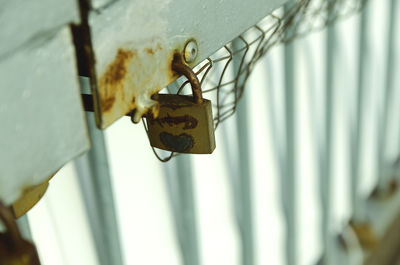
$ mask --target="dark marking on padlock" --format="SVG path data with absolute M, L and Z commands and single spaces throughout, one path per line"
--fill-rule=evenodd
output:
M 164 108 L 168 108 L 174 110 L 176 110 L 182 108 L 187 108 L 193 106 L 193 104 L 191 103 L 185 104 L 179 103 L 181 104 L 165 103 L 163 105 Z
M 127 66 L 129 62 L 136 54 L 134 51 L 119 49 L 115 58 L 113 62 L 108 66 L 106 71 L 104 75 L 100 78 L 99 83 L 103 89 L 100 96 L 101 104 L 100 102 L 102 112 L 106 112 L 111 109 L 115 101 L 115 95 L 118 93 L 123 95 L 124 91 L 124 87 L 125 81 L 128 71 Z
M 190 151 L 190 149 L 192 149 L 194 145 L 194 140 L 192 136 L 185 133 L 183 133 L 179 135 L 174 135 L 167 132 L 161 132 L 160 134 L 160 138 L 161 142 L 165 145 L 167 149 L 176 152 L 182 153 Z
M 152 124 L 157 123 L 160 127 L 164 128 L 164 124 L 166 124 L 171 127 L 176 126 L 182 123 L 185 125 L 182 129 L 186 130 L 189 129 L 193 129 L 197 127 L 198 123 L 197 119 L 196 119 L 192 116 L 188 115 L 180 116 L 170 116 L 168 112 L 166 116 L 162 118 L 158 118 L 156 119 L 150 118 L 150 123 Z

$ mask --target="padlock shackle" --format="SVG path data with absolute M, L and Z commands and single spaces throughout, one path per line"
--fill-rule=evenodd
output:
M 173 71 L 181 75 L 183 75 L 187 78 L 191 85 L 193 96 L 194 101 L 196 104 L 200 104 L 203 102 L 201 86 L 196 74 L 194 73 L 192 69 L 183 62 L 182 57 L 179 53 L 175 53 L 174 56 L 171 67 Z
M 7 230 L 7 234 L 10 236 L 11 242 L 9 242 L 10 246 L 10 248 L 17 249 L 21 248 L 23 244 L 22 236 L 21 235 L 17 225 L 14 219 L 13 215 L 8 207 L 6 207 L 1 201 L 0 204 L 0 220 L 4 225 Z

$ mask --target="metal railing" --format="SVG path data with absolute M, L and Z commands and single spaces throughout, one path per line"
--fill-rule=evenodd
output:
M 308 93 L 322 93 L 323 110 L 312 106 L 308 121 L 314 142 L 308 147 L 314 150 L 315 157 L 309 157 L 313 163 L 318 186 L 315 192 L 321 206 L 314 210 L 320 214 L 319 226 L 308 232 L 320 235 L 321 253 L 313 253 L 321 258 L 314 261 L 324 265 L 337 264 L 344 258 L 351 265 L 351 245 L 343 246 L 338 228 L 348 229 L 347 223 L 351 221 L 356 235 L 357 226 L 371 223 L 373 231 L 371 209 L 367 204 L 371 200 L 359 191 L 363 180 L 364 165 L 362 159 L 366 134 L 365 124 L 373 119 L 365 110 L 370 109 L 377 110 L 378 126 L 376 136 L 368 139 L 376 144 L 377 186 L 379 192 L 387 193 L 394 176 L 396 161 L 387 160 L 386 149 L 392 142 L 399 143 L 399 139 L 389 139 L 387 133 L 390 123 L 400 123 L 400 117 L 396 103 L 400 94 L 396 89 L 399 85 L 395 74 L 399 72 L 398 38 L 399 22 L 396 16 L 399 7 L 398 0 L 391 0 L 387 6 L 388 12 L 387 40 L 384 47 L 369 47 L 371 37 L 368 26 L 373 22 L 369 15 L 376 11 L 369 6 L 359 16 L 358 36 L 352 37 L 359 53 L 350 55 L 358 59 L 356 67 L 358 74 L 356 87 L 349 85 L 347 93 L 356 95 L 354 112 L 348 112 L 338 100 L 338 93 L 346 93 L 337 89 L 338 69 L 345 61 L 338 47 L 342 37 L 334 24 L 320 34 L 326 35 L 320 45 L 325 57 L 325 67 L 319 70 L 309 56 L 319 56 L 310 47 L 306 48 L 308 78 L 324 75 L 324 87 L 317 86 L 315 80 L 309 80 Z M 308 125 L 299 120 L 304 91 L 300 93 L 298 67 L 305 66 L 297 64 L 300 50 L 296 41 L 282 48 L 280 56 L 283 66 L 278 77 L 273 75 L 278 72 L 267 56 L 261 65 L 266 66 L 264 70 L 267 82 L 259 84 L 263 87 L 256 92 L 267 90 L 266 108 L 257 105 L 258 119 L 269 115 L 271 122 L 266 128 L 272 133 L 272 148 L 276 161 L 265 159 L 265 163 L 276 163 L 278 174 L 264 178 L 279 178 L 280 197 L 277 201 L 281 208 L 285 230 L 285 242 L 282 248 L 284 259 L 281 264 L 305 264 L 300 252 L 307 251 L 307 246 L 299 244 L 302 240 L 299 236 L 301 211 L 309 206 L 299 204 L 299 192 L 300 173 L 306 167 L 300 163 L 305 145 L 298 134 Z M 257 227 L 264 225 L 255 220 L 255 211 L 269 211 L 259 206 L 263 204 L 253 198 L 254 172 L 257 168 L 253 162 L 258 150 L 266 142 L 261 139 L 251 139 L 253 117 L 250 96 L 246 95 L 239 104 L 234 122 L 237 142 L 219 142 L 227 160 L 221 160 L 221 167 L 227 166 L 227 177 L 232 184 L 229 188 L 233 194 L 231 213 L 235 220 L 241 257 L 237 264 L 247 265 L 264 264 L 257 256 L 265 247 L 257 244 Z M 87 117 L 92 147 L 90 153 L 75 162 L 100 264 L 123 265 L 124 255 L 130 246 L 121 246 L 119 223 L 115 208 L 117 190 L 112 187 L 112 178 L 119 178 L 110 174 L 104 136 L 95 126 L 93 118 L 89 113 Z M 193 173 L 192 165 L 197 158 L 192 156 L 180 155 L 163 166 L 164 179 L 172 212 L 176 239 L 181 255 L 181 265 L 214 264 L 204 259 L 199 228 L 197 205 L 197 190 L 195 178 L 200 176 Z M 333 190 L 338 173 L 335 169 L 338 160 L 343 160 L 338 149 L 338 137 L 344 137 L 348 144 L 348 173 L 345 185 L 340 187 L 341 194 L 349 196 L 350 217 L 339 220 L 334 213 L 337 193 Z M 383 89 L 383 100 L 366 96 L 371 87 L 365 76 L 372 73 L 364 68 L 374 61 L 368 58 L 370 49 L 386 49 L 385 83 L 379 89 Z M 344 136 L 336 135 L 337 115 L 350 115 L 348 126 L 343 129 Z M 278 89 L 284 96 L 284 107 L 273 101 Z M 225 138 L 233 132 L 223 127 L 220 135 Z M 284 80 L 284 87 L 277 86 L 279 77 Z M 255 93 L 250 91 L 257 88 L 246 86 L 246 93 Z M 311 105 L 316 98 L 313 94 L 308 101 Z M 26 227 L 26 222 L 21 220 L 21 227 Z M 139 161 L 133 166 L 141 166 Z M 226 252 L 221 255 L 234 255 Z M 345 21 L 340 23 L 356 23 Z M 217 159 L 215 155 L 209 159 Z M 238 145 L 233 148 L 229 145 Z

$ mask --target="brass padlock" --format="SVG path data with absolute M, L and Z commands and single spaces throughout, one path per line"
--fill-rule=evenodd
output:
M 185 75 L 188 79 L 192 88 L 193 96 L 189 96 L 172 94 L 158 94 L 155 98 L 159 104 L 159 111 L 156 118 L 151 114 L 147 116 L 148 135 L 150 140 L 150 144 L 154 147 L 169 151 L 183 153 L 206 154 L 212 153 L 215 148 L 215 141 L 211 101 L 203 98 L 200 83 L 196 75 L 188 65 L 184 64 L 180 55 L 176 53 L 172 65 L 172 69 L 179 74 Z
M 23 239 L 20 233 L 15 221 L 12 213 L 9 208 L 0 203 L 0 219 L 3 224 L 7 230 L 4 233 L 0 233 L 0 265 L 40 265 L 39 258 L 35 246 L 31 243 Z

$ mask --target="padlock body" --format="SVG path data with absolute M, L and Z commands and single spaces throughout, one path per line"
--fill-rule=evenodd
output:
M 151 146 L 169 151 L 182 153 L 205 154 L 211 154 L 215 148 L 215 141 L 211 101 L 204 99 L 201 104 L 194 103 L 192 96 L 188 96 L 171 94 L 158 94 L 157 99 L 160 105 L 159 113 L 157 118 L 147 117 L 148 133 Z
M 9 236 L 5 233 L 0 233 L 0 265 L 40 265 L 39 258 L 35 246 L 31 243 L 27 241 L 21 239 L 21 241 L 18 246 L 18 248 L 10 248 L 10 241 Z

